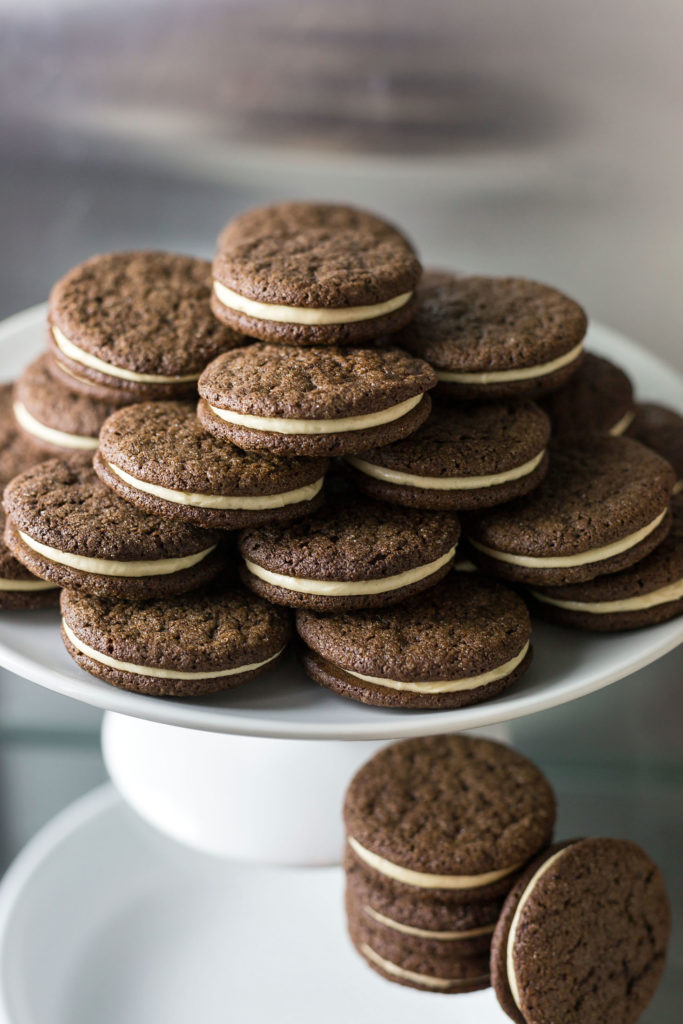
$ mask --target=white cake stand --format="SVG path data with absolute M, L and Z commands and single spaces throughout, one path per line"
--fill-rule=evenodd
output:
M 342 846 L 340 811 L 342 795 L 352 773 L 380 744 L 392 739 L 493 726 L 576 699 L 618 680 L 654 661 L 683 640 L 683 620 L 674 621 L 625 635 L 591 635 L 534 623 L 534 662 L 525 677 L 509 691 L 486 703 L 454 711 L 394 711 L 367 707 L 336 696 L 308 680 L 293 655 L 266 676 L 231 693 L 198 700 L 155 699 L 117 689 L 86 674 L 66 654 L 59 635 L 57 612 L 17 613 L 0 615 L 0 664 L 19 675 L 59 693 L 104 709 L 103 749 L 109 772 L 124 798 L 158 828 L 204 851 L 250 860 L 286 864 L 337 863 Z M 593 324 L 588 335 L 588 348 L 611 357 L 626 369 L 636 383 L 638 397 L 681 407 L 683 379 L 658 359 L 612 330 Z M 0 324 L 0 360 L 6 378 L 14 376 L 44 347 L 44 308 L 38 306 Z

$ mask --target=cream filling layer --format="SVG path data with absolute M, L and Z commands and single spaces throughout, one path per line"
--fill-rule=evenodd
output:
M 462 931 L 431 931 L 407 925 L 393 920 L 377 912 L 370 905 L 365 905 L 363 909 L 365 913 L 378 923 L 404 934 L 432 940 L 449 942 L 482 936 L 493 932 L 496 923 Z
M 12 579 L 0 578 L 0 591 L 11 592 L 29 592 L 44 591 L 54 589 L 58 589 L 56 584 L 51 583 L 40 580 L 26 580 L 20 579 L 14 580 Z
M 79 348 L 68 339 L 58 327 L 52 326 L 51 330 L 56 344 L 67 358 L 109 376 L 140 383 L 178 383 L 195 381 L 199 379 L 200 374 L 196 373 L 185 375 L 166 376 L 158 374 L 145 374 L 132 371 L 111 364 Z
M 466 978 L 446 979 L 422 974 L 405 969 L 383 958 L 368 945 L 364 943 L 360 945 L 361 953 L 387 973 L 435 990 L 447 989 L 455 985 L 463 985 L 478 984 L 489 980 L 489 975 L 484 975 L 472 978 Z
M 514 657 L 504 664 L 477 676 L 446 681 L 407 682 L 366 675 L 341 667 L 345 673 L 374 684 L 396 690 L 427 694 L 449 693 L 475 689 L 507 676 L 522 662 L 529 649 L 528 640 L 521 651 Z
M 491 884 L 517 871 L 523 865 L 519 864 L 477 875 L 462 876 L 425 873 L 402 867 L 376 854 L 362 846 L 354 837 L 349 837 L 348 842 L 355 854 L 369 866 L 383 875 L 399 882 L 419 888 L 457 890 L 476 888 Z
M 460 477 L 433 477 L 407 473 L 370 463 L 354 456 L 347 456 L 347 461 L 360 471 L 378 480 L 398 485 L 434 490 L 472 490 L 496 486 L 531 474 L 539 465 L 545 453 L 545 449 L 523 464 L 512 469 L 489 475 Z
M 320 435 L 369 429 L 398 419 L 405 415 L 419 404 L 423 398 L 422 392 L 398 404 L 371 414 L 327 419 L 305 419 L 270 417 L 264 417 L 239 413 L 231 410 L 208 406 L 217 417 L 227 422 L 253 430 L 277 433 L 287 435 Z
M 295 503 L 312 500 L 321 490 L 324 478 L 307 485 L 285 492 L 269 495 L 247 496 L 225 496 L 183 491 L 164 487 L 140 480 L 129 474 L 109 461 L 108 466 L 121 480 L 137 490 L 176 504 L 193 507 L 217 510 L 256 510 L 281 508 Z
M 637 545 L 657 528 L 666 516 L 668 510 L 666 509 L 650 523 L 636 532 L 605 546 L 588 550 L 575 555 L 540 557 L 527 556 L 494 550 L 470 538 L 469 543 L 486 555 L 501 562 L 531 568 L 558 568 L 582 565 L 602 561 L 615 556 Z
M 514 968 L 514 948 L 517 931 L 522 913 L 534 887 L 540 879 L 570 846 L 557 852 L 545 861 L 532 877 L 518 902 L 508 935 L 506 965 L 508 983 L 516 1006 L 521 1011 L 519 990 Z
M 683 479 L 679 479 L 674 485 L 672 493 L 674 496 L 682 492 L 683 492 Z
M 548 375 L 560 369 L 578 358 L 583 348 L 583 339 L 578 345 L 562 355 L 548 362 L 528 367 L 507 370 L 472 372 L 458 372 L 435 369 L 437 377 L 444 382 L 485 384 L 502 383 L 532 379 Z
M 15 417 L 24 430 L 43 441 L 64 448 L 83 450 L 95 450 L 98 445 L 98 438 L 64 432 L 46 425 L 35 419 L 22 402 L 14 402 L 13 409 Z
M 634 411 L 630 410 L 616 423 L 609 429 L 608 433 L 612 436 L 620 436 L 626 431 L 633 421 L 635 415 Z
M 369 320 L 386 315 L 404 306 L 412 297 L 412 291 L 401 294 L 381 303 L 345 308 L 326 308 L 298 307 L 258 302 L 239 294 L 215 279 L 213 285 L 215 295 L 223 305 L 235 311 L 259 320 L 314 326 L 345 324 Z
M 137 578 L 169 574 L 178 572 L 196 565 L 213 551 L 216 545 L 187 556 L 146 561 L 125 561 L 109 560 L 78 555 L 47 546 L 33 539 L 22 531 L 18 531 L 19 535 L 24 543 L 35 552 L 53 562 L 87 573 L 123 578 Z
M 279 657 L 284 648 L 263 661 L 221 670 L 192 672 L 137 665 L 115 659 L 91 647 L 79 639 L 63 617 L 62 624 L 66 635 L 74 647 L 83 654 L 95 661 L 111 668 L 128 673 L 156 678 L 184 680 L 191 680 L 221 678 L 253 671 L 262 667 Z
M 365 581 L 335 581 L 298 578 L 270 571 L 247 559 L 245 563 L 248 571 L 268 584 L 298 593 L 328 596 L 352 596 L 383 593 L 407 586 L 426 578 L 448 563 L 455 553 L 455 545 L 450 550 L 432 562 L 389 577 Z
M 648 593 L 627 598 L 598 602 L 592 602 L 565 600 L 550 597 L 532 590 L 532 595 L 539 601 L 568 610 L 596 614 L 621 613 L 642 610 L 683 599 L 683 579 Z

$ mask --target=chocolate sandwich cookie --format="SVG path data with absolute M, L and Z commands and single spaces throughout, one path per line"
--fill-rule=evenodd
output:
M 460 531 L 456 517 L 438 513 L 389 507 L 361 498 L 352 501 L 341 497 L 332 500 L 316 514 L 303 520 L 283 526 L 273 525 L 247 530 L 240 535 L 237 546 L 245 562 L 240 571 L 246 586 L 273 603 L 328 612 L 365 608 L 378 608 L 401 601 L 432 586 L 445 576 L 452 564 Z
M 628 431 L 628 435 L 655 451 L 668 461 L 673 467 L 677 478 L 674 488 L 674 494 L 683 491 L 683 417 L 673 410 L 659 405 L 648 403 L 639 403 L 636 407 L 634 420 Z
M 211 585 L 187 594 L 134 602 L 101 598 L 73 591 L 62 591 L 62 639 L 69 654 L 85 671 L 117 687 L 153 696 L 194 697 L 234 688 L 248 681 L 275 665 L 284 652 L 292 632 L 288 614 L 240 588 Z
M 321 456 L 354 453 L 401 439 L 416 430 L 428 416 L 432 404 L 426 393 L 437 381 L 428 364 L 398 349 L 322 348 L 294 349 L 273 345 L 257 344 L 222 355 L 206 368 L 199 381 L 199 418 L 206 430 L 243 448 L 290 455 Z
M 496 899 L 508 892 L 515 877 L 551 839 L 555 818 L 555 799 L 551 786 L 538 768 L 516 751 L 495 742 L 456 734 L 408 740 L 383 748 L 360 769 L 350 783 L 343 806 L 349 856 L 381 884 L 390 886 L 397 895 L 408 894 L 428 899 L 444 897 L 467 904 Z
M 15 385 L 13 396 L 13 409 L 17 423 L 29 441 L 43 452 L 43 459 L 51 455 L 72 456 L 79 454 L 90 461 L 98 444 L 99 430 L 105 420 L 116 408 L 114 404 L 76 392 L 66 387 L 52 376 L 49 369 L 49 357 L 43 354 L 26 369 Z
M 349 935 L 356 949 L 373 969 L 388 980 L 419 990 L 452 994 L 469 992 L 485 988 L 490 985 L 489 953 L 485 951 L 464 956 L 458 955 L 451 949 L 436 951 L 417 940 L 406 937 L 390 937 L 347 901 L 347 918 Z
M 402 505 L 438 510 L 481 508 L 503 503 L 533 490 L 545 476 L 548 462 L 546 448 L 550 433 L 548 418 L 530 401 L 502 402 L 470 403 L 453 408 L 437 402 L 425 423 L 406 439 L 347 458 L 357 487 L 375 498 Z
M 400 708 L 457 708 L 490 699 L 509 687 L 527 670 L 531 659 L 529 614 L 523 600 L 510 589 L 479 574 L 453 573 L 440 584 L 391 608 L 330 614 L 307 611 L 297 612 L 297 629 L 308 648 L 303 657 L 306 673 L 315 681 L 340 695 L 370 705 Z
M 669 508 L 674 476 L 672 468 L 660 456 L 636 442 L 625 437 L 601 437 L 597 435 L 552 449 L 548 476 L 532 494 L 467 519 L 465 530 L 475 561 L 486 570 L 511 580 L 549 586 L 577 583 L 629 567 L 650 553 L 665 538 L 670 526 Z
M 412 323 L 396 336 L 396 343 L 433 365 L 439 380 L 438 391 L 443 395 L 466 399 L 485 399 L 522 396 L 535 397 L 551 391 L 567 382 L 580 365 L 587 320 L 583 308 L 556 289 L 522 278 L 427 274 L 418 292 L 418 308 Z
M 669 534 L 652 552 L 633 566 L 612 574 L 597 577 L 587 582 L 555 587 L 539 588 L 530 591 L 536 612 L 550 621 L 576 628 L 604 632 L 617 632 L 656 624 L 683 614 L 683 494 L 678 494 L 672 500 L 672 524 Z
M 582 839 L 550 848 L 527 869 L 507 898 L 492 942 L 491 975 L 497 998 L 508 1016 L 519 1024 L 574 1024 L 600 1021 L 611 1024 L 634 1024 L 653 997 L 664 967 L 670 927 L 670 913 L 663 879 L 655 864 L 638 845 L 621 839 Z
M 0 509 L 0 610 L 26 610 L 53 606 L 58 603 L 59 589 L 54 583 L 46 582 L 34 576 L 20 563 L 13 556 L 2 538 L 5 525 L 5 513 Z
M 267 523 L 289 521 L 315 510 L 322 501 L 322 485 L 327 464 L 325 459 L 284 458 L 271 454 L 246 452 L 205 432 L 196 418 L 194 403 L 158 402 L 132 405 L 113 414 L 103 426 L 94 465 L 98 476 L 122 497 L 146 511 L 212 528 L 234 529 Z
M 239 332 L 265 341 L 296 345 L 329 345 L 362 343 L 394 331 L 408 323 L 415 309 L 414 293 L 422 270 L 412 245 L 396 228 L 372 214 L 346 206 L 301 202 L 291 202 L 251 210 L 229 222 L 218 239 L 218 250 L 213 265 L 213 290 L 210 304 L 217 318 Z
M 18 426 L 13 411 L 13 387 L 12 383 L 0 384 L 0 495 L 7 482 L 44 458 L 44 454 L 33 444 L 26 437 Z
M 4 539 L 12 554 L 32 573 L 45 581 L 105 597 L 132 599 L 165 596 L 189 591 L 214 578 L 223 568 L 224 559 L 219 547 L 220 534 L 143 512 L 122 499 L 98 479 L 93 469 L 79 461 L 53 459 L 42 463 L 13 479 L 4 491 L 4 505 L 7 516 Z
M 578 370 L 565 385 L 540 400 L 540 405 L 551 420 L 553 437 L 579 437 L 594 433 L 618 436 L 626 432 L 634 417 L 633 389 L 630 379 L 623 371 L 608 360 L 587 351 Z
M 56 373 L 72 390 L 109 400 L 113 391 L 120 393 L 120 404 L 148 399 L 193 396 L 201 370 L 220 353 L 245 343 L 245 339 L 216 321 L 209 308 L 211 281 L 209 262 L 192 257 L 160 252 L 115 252 L 94 257 L 73 269 L 52 288 L 49 307 L 49 341 Z

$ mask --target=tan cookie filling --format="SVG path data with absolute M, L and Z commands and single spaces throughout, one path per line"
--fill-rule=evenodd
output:
M 327 596 L 351 596 L 382 593 L 407 586 L 426 578 L 437 571 L 454 557 L 455 545 L 449 551 L 430 563 L 414 568 L 393 576 L 366 581 L 335 581 L 298 578 L 270 571 L 247 559 L 245 563 L 249 572 L 271 585 L 298 593 Z
M 369 429 L 399 419 L 418 405 L 424 396 L 419 394 L 391 407 L 370 414 L 330 419 L 305 419 L 270 417 L 264 417 L 239 413 L 231 410 L 210 406 L 211 411 L 222 420 L 252 430 L 278 433 L 286 435 L 320 435 Z
M 106 666 L 123 672 L 156 678 L 184 680 L 210 679 L 223 677 L 250 672 L 262 667 L 279 657 L 284 648 L 268 658 L 262 661 L 221 670 L 192 672 L 145 666 L 140 666 L 135 664 L 117 660 L 91 647 L 79 639 L 63 617 L 62 624 L 66 635 L 73 646 L 83 654 L 93 660 Z
M 307 485 L 285 492 L 268 495 L 246 496 L 227 496 L 198 493 L 171 489 L 139 480 L 108 461 L 108 466 L 121 480 L 140 491 L 179 505 L 218 510 L 256 510 L 281 508 L 295 503 L 312 500 L 321 490 L 324 478 Z
M 258 320 L 314 326 L 346 324 L 369 320 L 391 313 L 407 304 L 413 295 L 412 291 L 401 294 L 381 303 L 354 307 L 332 308 L 297 307 L 259 302 L 241 295 L 214 279 L 213 286 L 216 296 L 223 306 Z
M 449 942 L 477 937 L 493 933 L 496 923 L 462 931 L 432 931 L 418 928 L 395 921 L 377 912 L 370 905 L 365 905 L 363 909 L 365 913 L 377 922 L 393 930 L 409 935 L 432 940 Z
M 74 345 L 63 333 L 59 328 L 53 325 L 51 329 L 55 342 L 64 355 L 71 360 L 109 376 L 135 382 L 159 384 L 166 383 L 178 383 L 195 381 L 199 380 L 200 372 L 184 375 L 165 376 L 158 374 L 147 374 L 139 373 L 122 368 L 106 362 Z
M 138 578 L 176 573 L 196 565 L 213 551 L 216 545 L 187 556 L 146 561 L 125 561 L 109 560 L 78 555 L 47 546 L 33 539 L 22 531 L 18 531 L 19 536 L 26 545 L 40 555 L 53 562 L 87 573 L 123 578 Z
M 674 496 L 682 492 L 683 492 L 683 479 L 679 479 L 674 485 L 672 493 Z
M 435 490 L 471 490 L 497 486 L 523 477 L 530 474 L 538 467 L 545 453 L 544 449 L 525 463 L 512 469 L 489 475 L 460 477 L 433 477 L 407 473 L 371 463 L 354 456 L 348 456 L 347 461 L 360 471 L 373 478 L 396 485 Z
M 683 596 L 683 578 L 681 580 L 645 594 L 610 601 L 592 602 L 565 600 L 554 598 L 536 591 L 532 591 L 532 595 L 539 601 L 572 611 L 600 614 L 623 613 L 648 609 L 663 604 L 680 600 Z
M 609 429 L 608 433 L 612 436 L 621 436 L 626 431 L 633 421 L 635 414 L 634 410 L 630 410 L 615 424 Z
M 464 890 L 489 885 L 517 871 L 523 865 L 519 864 L 477 875 L 462 876 L 450 875 L 440 875 L 420 872 L 400 866 L 376 854 L 362 846 L 354 837 L 349 837 L 348 842 L 355 854 L 372 868 L 381 874 L 399 882 L 416 887 L 430 889 Z
M 521 1012 L 520 997 L 514 966 L 514 949 L 517 931 L 523 910 L 535 886 L 540 879 L 550 868 L 570 847 L 567 847 L 557 852 L 545 861 L 531 879 L 524 891 L 517 905 L 508 936 L 507 949 L 507 974 L 508 984 L 516 1006 Z
M 339 665 L 343 672 L 370 683 L 395 690 L 427 694 L 449 693 L 476 689 L 509 675 L 523 660 L 530 647 L 528 640 L 521 651 L 513 658 L 504 664 L 477 676 L 446 681 L 407 682 L 366 675 L 351 670 Z
M 537 557 L 521 555 L 498 551 L 490 548 L 468 537 L 470 544 L 489 557 L 505 563 L 532 568 L 558 568 L 582 565 L 605 560 L 615 556 L 637 545 L 657 528 L 666 516 L 668 509 L 665 509 L 650 523 L 636 532 L 605 546 L 588 550 L 575 555 L 544 557 Z
M 572 362 L 579 357 L 583 347 L 583 340 L 569 351 L 551 361 L 533 366 L 506 370 L 474 372 L 458 372 L 435 369 L 436 374 L 440 381 L 468 384 L 483 384 L 504 383 L 537 378 L 551 374 Z
M 465 986 L 475 984 L 481 984 L 489 981 L 489 975 L 484 975 L 472 978 L 466 978 L 446 979 L 422 974 L 405 969 L 383 958 L 364 942 L 360 947 L 361 952 L 370 960 L 387 973 L 425 987 L 440 990 L 459 985 Z
M 18 422 L 24 430 L 41 440 L 59 447 L 80 450 L 95 450 L 98 445 L 98 438 L 64 432 L 46 425 L 35 419 L 22 403 L 15 402 L 13 408 L 14 414 Z
M 40 580 L 12 579 L 0 578 L 0 591 L 11 592 L 29 592 L 44 591 L 58 588 L 56 584 L 51 583 Z

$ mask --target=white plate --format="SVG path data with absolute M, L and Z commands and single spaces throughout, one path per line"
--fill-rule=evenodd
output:
M 624 635 L 590 635 L 534 623 L 534 662 L 520 683 L 492 701 L 459 710 L 411 712 L 371 708 L 338 697 L 308 680 L 293 655 L 280 667 L 235 692 L 194 701 L 152 698 L 119 690 L 84 673 L 65 652 L 59 636 L 57 612 L 5 613 L 0 619 L 0 664 L 17 674 L 60 693 L 104 709 L 172 725 L 226 733 L 267 737 L 337 739 L 388 739 L 476 728 L 537 712 L 590 693 L 647 665 L 683 641 L 683 619 Z M 609 329 L 594 324 L 589 331 L 588 347 L 613 358 L 632 375 L 640 396 L 680 407 L 683 381 L 673 370 L 638 346 Z M 26 361 L 40 351 L 44 343 L 44 309 L 38 306 L 0 324 L 0 364 L 7 377 L 18 374 Z
M 378 1021 L 407 1024 L 426 1018 L 433 1024 L 506 1024 L 491 990 L 454 996 L 418 992 L 387 982 L 370 970 L 352 948 L 344 930 L 342 869 L 278 869 L 229 864 L 186 850 L 163 839 L 141 822 L 106 785 L 81 799 L 47 825 L 17 858 L 0 886 L 0 1019 L 3 1024 L 172 1024 L 276 1021 L 280 1024 L 374 1024 Z

